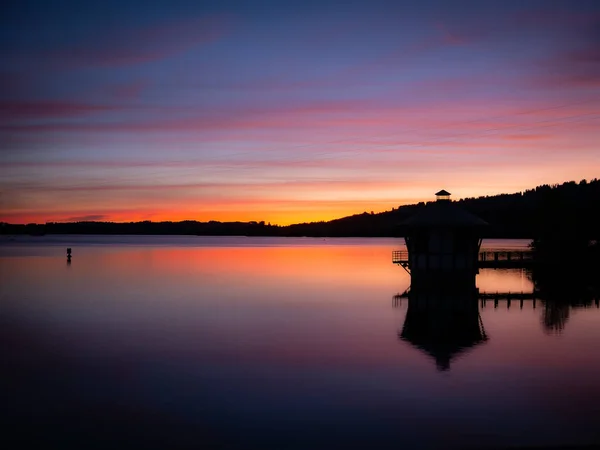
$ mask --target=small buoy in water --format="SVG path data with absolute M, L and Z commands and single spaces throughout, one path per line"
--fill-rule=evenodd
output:
M 70 259 L 71 257 L 71 248 L 67 248 L 67 258 Z

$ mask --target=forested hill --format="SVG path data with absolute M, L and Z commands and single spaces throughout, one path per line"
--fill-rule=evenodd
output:
M 490 224 L 485 237 L 512 237 L 533 238 L 550 231 L 564 233 L 574 233 L 597 240 L 600 229 L 600 179 L 590 181 L 568 182 L 558 185 L 544 185 L 519 193 L 462 199 L 454 203 L 464 209 L 484 219 Z M 128 223 L 88 222 L 33 224 L 24 225 L 0 224 L 0 234 L 163 234 L 285 236 L 345 237 L 352 236 L 401 236 L 401 222 L 425 207 L 425 202 L 375 214 L 363 213 L 326 222 L 318 222 L 279 226 L 266 224 L 262 222 L 198 222 L 194 221 L 172 222 L 134 222 Z
M 590 181 L 583 180 L 578 183 L 573 181 L 554 185 L 544 185 L 522 192 L 474 198 L 466 198 L 453 203 L 487 221 L 491 225 L 486 232 L 486 237 L 515 237 L 532 238 L 538 236 L 551 228 L 555 230 L 575 230 L 582 235 L 598 238 L 600 226 L 600 180 L 596 179 Z M 394 210 L 375 214 L 364 213 L 327 222 L 291 225 L 285 229 L 292 235 L 325 236 L 398 236 L 401 231 L 401 222 L 416 213 L 427 204 L 423 202 L 415 205 L 402 206 Z

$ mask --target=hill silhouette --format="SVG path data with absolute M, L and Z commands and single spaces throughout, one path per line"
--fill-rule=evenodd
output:
M 534 238 L 545 235 L 552 229 L 554 234 L 571 235 L 586 239 L 599 239 L 600 219 L 596 213 L 600 201 L 600 180 L 594 179 L 590 181 L 583 180 L 579 182 L 571 181 L 560 184 L 542 185 L 523 192 L 461 199 L 454 203 L 487 221 L 490 225 L 486 231 L 484 237 L 510 238 Z M 197 235 L 292 236 L 327 237 L 402 237 L 401 223 L 424 207 L 426 202 L 401 206 L 381 213 L 363 213 L 328 221 L 295 224 L 287 226 L 270 225 L 263 222 L 227 222 L 209 221 L 153 222 L 149 221 L 122 223 L 89 221 L 64 223 L 52 222 L 44 224 L 16 224 L 0 223 L 0 234 L 104 234 Z

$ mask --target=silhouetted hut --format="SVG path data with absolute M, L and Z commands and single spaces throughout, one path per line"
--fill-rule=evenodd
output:
M 481 241 L 481 230 L 488 225 L 484 220 L 462 209 L 450 200 L 450 193 L 444 190 L 435 193 L 437 198 L 435 202 L 428 203 L 423 209 L 402 223 L 408 254 L 408 265 L 411 275 L 411 284 L 415 285 L 421 282 L 432 282 L 432 279 L 445 281 L 473 282 L 478 271 L 478 257 Z

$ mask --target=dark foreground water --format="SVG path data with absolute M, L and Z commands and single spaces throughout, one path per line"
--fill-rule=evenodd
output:
M 0 317 L 3 429 L 4 448 L 133 448 L 273 448 L 277 449 L 364 448 L 486 448 L 519 446 L 600 444 L 600 310 L 580 280 L 559 279 L 537 299 L 486 301 L 475 324 L 482 337 L 449 354 L 447 367 L 441 367 L 433 350 L 401 337 L 409 301 L 393 297 L 404 292 L 411 284 L 407 272 L 391 263 L 391 251 L 402 245 L 394 239 L 332 239 L 52 236 L 1 238 L 0 243 Z M 535 276 L 523 270 L 484 270 L 476 282 L 481 293 L 532 293 Z M 486 247 L 523 247 L 524 241 L 489 241 Z M 73 261 L 67 265 L 65 247 L 73 247 Z

